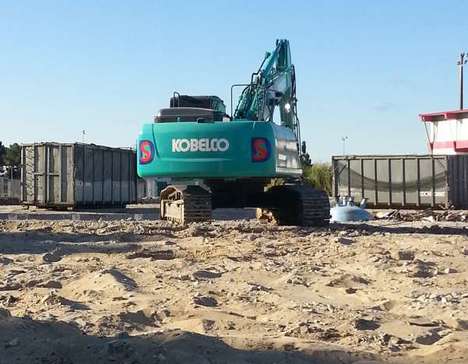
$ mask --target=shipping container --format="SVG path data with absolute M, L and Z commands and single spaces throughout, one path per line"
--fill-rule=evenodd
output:
M 43 207 L 57 208 L 76 207 L 89 208 L 112 207 L 122 207 L 130 203 L 136 203 L 137 197 L 137 191 L 136 156 L 135 151 L 128 149 L 113 148 L 91 144 L 75 143 L 71 144 L 57 143 L 37 143 L 22 145 L 22 203 Z
M 468 155 L 363 155 L 361 156 L 332 156 L 333 177 L 334 176 L 333 186 L 334 197 L 343 196 L 353 196 L 356 202 L 367 197 L 367 206 L 373 208 L 445 208 L 468 209 Z

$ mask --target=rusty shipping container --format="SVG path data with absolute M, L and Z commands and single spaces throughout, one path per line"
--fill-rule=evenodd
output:
M 121 207 L 137 201 L 137 189 L 136 158 L 135 151 L 128 149 L 113 148 L 91 144 L 75 143 L 71 144 L 57 143 L 22 144 L 22 203 L 42 207 L 54 208 L 79 207 L 86 208 Z
M 332 156 L 334 196 L 353 196 L 357 202 L 363 198 L 368 198 L 368 206 L 374 208 L 447 208 L 468 209 L 468 155 L 371 155 L 353 156 Z

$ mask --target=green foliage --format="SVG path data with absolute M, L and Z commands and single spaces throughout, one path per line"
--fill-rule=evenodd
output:
M 21 163 L 21 148 L 19 144 L 15 143 L 6 148 L 5 156 L 4 157 L 4 164 L 10 166 L 19 166 Z
M 7 147 L 0 141 L 0 166 L 5 166 L 3 172 L 7 174 L 5 175 L 12 178 L 20 178 L 21 152 L 21 148 L 19 144 L 15 143 Z
M 318 163 L 310 166 L 303 166 L 304 174 L 304 178 L 306 182 L 310 184 L 315 188 L 326 191 L 330 196 L 332 193 L 332 181 L 333 177 L 332 168 L 330 164 L 324 163 Z

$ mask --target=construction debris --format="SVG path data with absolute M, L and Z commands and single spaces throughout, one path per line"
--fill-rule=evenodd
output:
M 410 222 L 417 221 L 430 222 L 430 223 L 442 221 L 459 222 L 468 222 L 468 211 L 464 210 L 437 210 L 428 209 L 424 210 L 417 211 L 413 210 L 402 210 L 380 211 L 374 214 L 377 219 L 383 219 L 399 221 L 405 221 Z

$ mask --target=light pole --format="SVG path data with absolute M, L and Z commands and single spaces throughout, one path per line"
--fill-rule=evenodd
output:
M 342 138 L 341 136 L 342 145 L 343 155 L 346 155 L 346 140 L 348 140 L 348 136 L 343 136 Z
M 84 130 L 82 130 L 82 143 L 85 143 L 85 137 L 86 131 Z
M 464 70 L 464 66 L 467 62 L 467 59 L 464 58 L 468 55 L 463 52 L 460 54 L 460 58 L 457 64 L 459 66 L 459 70 L 460 90 L 460 109 L 461 111 L 464 107 L 464 99 L 463 101 L 464 95 L 464 76 L 463 74 Z

